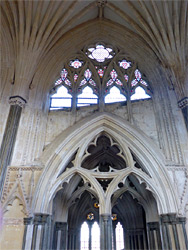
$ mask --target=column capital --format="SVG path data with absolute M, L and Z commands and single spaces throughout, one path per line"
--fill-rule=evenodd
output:
M 186 217 L 177 217 L 177 223 L 186 223 Z
M 111 214 L 101 214 L 101 218 L 105 221 L 108 221 L 110 217 L 111 220 Z
M 176 224 L 177 222 L 177 217 L 176 213 L 170 213 L 168 214 L 161 214 L 160 216 L 162 224 L 163 223 Z
M 188 97 L 185 97 L 179 101 L 178 102 L 178 107 L 182 109 L 188 106 Z
M 47 221 L 47 219 L 49 215 L 48 214 L 44 214 L 40 213 L 39 214 L 35 214 L 34 217 L 33 224 L 38 225 L 44 225 Z
M 32 217 L 26 217 L 28 218 L 23 218 L 24 224 L 24 225 L 28 225 L 31 224 L 32 220 Z
M 150 230 L 158 230 L 159 228 L 159 222 L 148 222 L 147 225 Z
M 19 96 L 11 96 L 9 99 L 9 104 L 12 105 L 17 105 L 21 107 L 22 109 L 24 107 L 27 102 L 23 97 Z
M 63 231 L 63 230 L 67 229 L 67 222 L 55 222 L 57 232 L 59 230 Z

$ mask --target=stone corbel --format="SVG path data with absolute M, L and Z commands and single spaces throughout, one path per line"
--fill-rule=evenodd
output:
M 20 96 L 11 96 L 9 99 L 9 104 L 12 105 L 17 105 L 21 107 L 22 108 L 24 108 L 26 103 L 28 102 L 22 97 Z

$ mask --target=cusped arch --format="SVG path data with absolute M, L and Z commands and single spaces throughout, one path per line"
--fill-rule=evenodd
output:
M 136 155 L 140 155 L 143 160 L 144 165 L 151 175 L 154 180 L 155 186 L 151 182 L 150 184 L 154 192 L 154 194 L 157 198 L 159 213 L 177 212 L 178 210 L 177 201 L 175 191 L 165 170 L 165 166 L 164 164 L 165 160 L 164 156 L 159 149 L 150 138 L 149 138 L 140 130 L 134 127 L 132 124 L 113 114 L 105 113 L 95 114 L 80 121 L 60 134 L 44 151 L 40 159 L 44 167 L 43 171 L 40 178 L 34 195 L 32 207 L 34 213 L 39 212 L 44 213 L 48 213 L 47 206 L 55 190 L 52 183 L 55 183 L 59 174 L 67 165 L 72 155 L 82 146 L 86 139 L 90 141 L 97 135 L 103 131 L 109 134 L 118 141 L 124 142 Z M 51 189 L 47 188 L 51 185 Z M 154 191 L 158 190 L 158 192 Z

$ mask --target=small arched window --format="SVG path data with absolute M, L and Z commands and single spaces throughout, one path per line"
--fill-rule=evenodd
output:
M 100 230 L 99 226 L 97 222 L 94 222 L 93 227 L 92 225 L 91 236 L 92 236 L 91 239 L 92 239 L 91 246 L 92 250 L 100 250 Z
M 139 86 L 135 88 L 135 93 L 131 96 L 131 100 L 136 100 L 145 99 L 149 99 L 152 97 L 150 95 L 146 94 L 146 91 L 141 87 Z
M 80 245 L 80 249 L 83 250 L 88 250 L 89 248 L 89 228 L 87 223 L 85 222 L 84 222 L 81 227 L 81 234 L 80 241 L 81 239 Z
M 97 104 L 98 102 L 98 96 L 94 94 L 93 95 L 93 91 L 91 87 L 87 86 L 82 90 L 82 94 L 79 94 L 77 98 L 77 107 L 86 106 L 88 106 L 92 104 Z
M 126 101 L 126 97 L 122 94 L 121 94 L 119 89 L 115 86 L 113 86 L 110 90 L 109 92 L 111 92 L 105 96 L 105 103 L 109 103 L 122 102 Z
M 124 249 L 124 235 L 123 228 L 120 222 L 118 222 L 118 223 L 115 230 L 116 238 L 116 250 L 120 250 Z
M 51 110 L 55 109 L 70 108 L 72 104 L 72 95 L 68 93 L 68 89 L 66 87 L 62 86 L 57 89 L 57 93 L 56 93 L 51 96 Z

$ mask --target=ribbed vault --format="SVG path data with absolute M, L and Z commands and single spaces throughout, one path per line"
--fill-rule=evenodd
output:
M 122 36 L 125 40 L 129 32 L 132 38 L 137 38 L 139 47 L 143 51 L 144 44 L 153 52 L 149 52 L 156 56 L 160 62 L 161 66 L 165 71 L 166 77 L 175 88 L 178 100 L 185 96 L 186 88 L 186 81 L 188 76 L 187 67 L 187 56 L 188 52 L 187 39 L 188 35 L 187 31 L 188 25 L 187 15 L 188 11 L 187 1 L 110 1 L 100 0 L 96 1 L 92 0 L 88 1 L 22 1 L 1 1 L 2 31 L 1 30 L 2 53 L 2 59 L 3 65 L 2 70 L 3 80 L 3 92 L 6 85 L 14 84 L 14 95 L 18 94 L 27 99 L 30 93 L 29 89 L 36 88 L 37 84 L 51 84 L 47 81 L 42 81 L 39 83 L 36 73 L 41 67 L 45 68 L 47 58 L 52 58 L 58 54 L 53 52 L 57 49 L 59 54 L 66 54 L 66 44 L 69 44 L 67 34 L 71 37 L 71 49 L 79 38 L 72 36 L 79 25 L 87 24 L 92 20 L 96 19 L 101 21 L 106 20 L 111 23 L 116 23 L 115 27 L 111 26 L 111 37 L 110 42 L 114 40 L 118 26 L 123 30 Z M 96 39 L 96 34 L 102 23 L 99 22 L 95 24 L 95 32 L 92 31 L 93 35 L 92 39 Z M 58 59 L 55 67 L 61 67 Z M 86 40 L 91 39 L 82 33 L 82 35 Z M 40 85 L 42 93 L 46 87 Z M 103 29 L 98 33 L 103 34 Z M 127 45 L 126 39 L 123 43 Z M 62 44 L 64 49 L 60 50 Z

